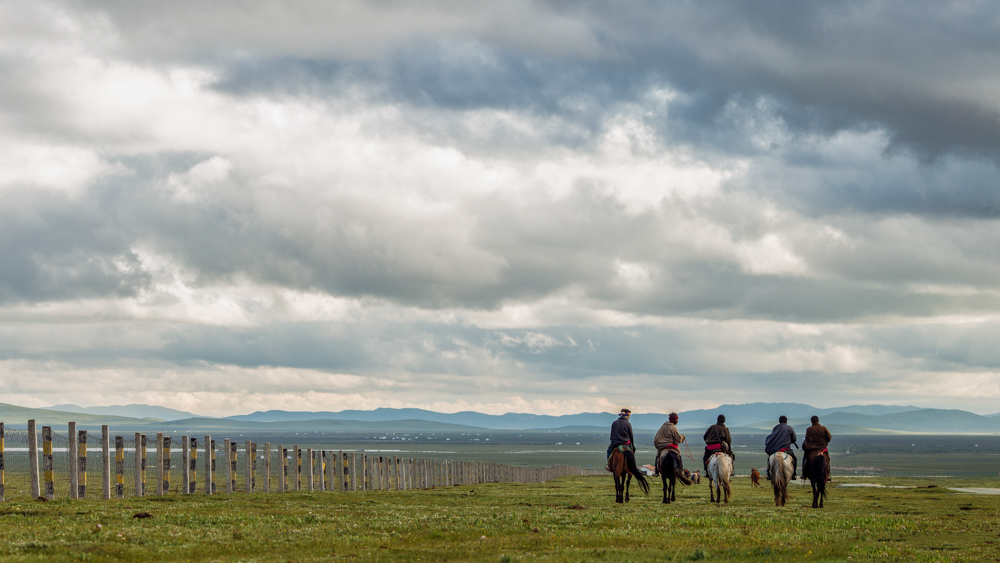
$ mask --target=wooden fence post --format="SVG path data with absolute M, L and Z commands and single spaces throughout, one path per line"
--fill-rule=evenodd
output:
M 42 430 L 43 448 L 43 463 L 44 479 L 45 483 L 44 488 L 44 495 L 47 500 L 54 500 L 54 472 L 53 455 L 52 432 L 50 426 L 43 426 Z
M 302 451 L 297 444 L 291 447 L 295 448 L 295 491 L 302 491 Z
M 227 459 L 230 469 L 229 475 L 231 480 L 229 492 L 235 492 L 236 488 L 237 466 L 237 445 L 234 439 L 229 441 L 229 450 Z
M 102 425 L 102 498 L 109 501 L 111 497 L 110 452 L 110 431 L 108 425 Z
M 144 470 L 143 466 L 144 462 L 143 449 L 143 433 L 136 432 L 134 438 L 134 478 L 135 496 L 143 497 L 143 482 Z
M 257 442 L 250 442 L 250 492 L 253 493 L 257 492 Z
M 244 477 L 245 481 L 244 486 L 245 493 L 252 493 L 252 483 L 251 466 L 253 459 L 251 444 L 251 440 L 245 440 L 245 447 L 246 450 L 244 468 Z
M 314 453 L 312 448 L 307 448 L 306 453 L 306 462 L 308 466 L 308 470 L 306 482 L 308 492 L 314 490 Z
M 0 421 L 0 501 L 5 501 L 5 474 L 4 461 L 5 463 L 4 454 L 4 423 Z
M 41 495 L 37 446 L 37 437 L 36 422 L 34 418 L 28 421 L 28 449 L 29 471 L 32 499 L 36 499 Z
M 124 436 L 115 436 L 115 473 L 116 477 L 115 490 L 115 498 L 124 498 Z
M 263 483 L 263 493 L 270 493 L 270 481 L 271 459 L 271 446 L 269 442 L 264 444 L 265 455 L 264 460 L 264 469 L 265 477 Z
M 181 481 L 182 479 L 181 490 L 181 494 L 189 494 L 191 485 L 190 456 L 191 449 L 188 435 L 182 435 L 182 448 Z
M 204 462 L 205 472 L 205 494 L 209 495 L 213 494 L 214 478 L 214 453 L 213 449 L 214 445 L 210 435 L 205 435 L 204 440 L 205 458 Z
M 318 491 L 326 491 L 326 482 L 327 452 L 326 450 L 319 450 L 319 462 L 317 470 L 318 478 Z
M 225 489 L 226 493 L 232 493 L 234 478 L 232 474 L 232 466 L 229 461 L 230 457 L 230 438 L 225 438 L 223 442 L 223 452 L 225 463 L 224 474 L 225 482 Z
M 350 458 L 350 474 L 349 478 L 350 490 L 352 492 L 357 492 L 357 453 L 352 451 Z
M 80 430 L 77 437 L 78 445 L 77 451 L 78 455 L 77 469 L 78 473 L 77 484 L 78 482 L 77 498 L 86 498 L 87 475 L 86 474 L 87 448 L 87 430 Z
M 171 459 L 171 451 L 172 439 L 170 435 L 164 436 L 162 445 L 164 451 L 162 460 L 162 484 L 163 494 L 168 494 L 170 489 Z
M 366 463 L 367 465 L 366 454 L 363 452 L 358 452 L 358 457 L 356 465 L 358 473 L 357 478 L 357 491 L 363 492 L 367 490 L 366 485 Z
M 280 465 L 280 469 L 279 492 L 286 492 L 287 488 L 287 479 L 288 475 L 287 460 L 287 449 L 279 445 L 278 448 L 281 460 Z
M 156 480 L 155 492 L 158 496 L 162 496 L 164 492 L 163 484 L 164 480 L 163 468 L 164 450 L 164 436 L 162 432 L 158 432 L 156 435 L 155 442 L 157 452 L 156 457 Z
M 78 448 L 76 422 L 68 422 L 68 433 L 67 437 L 68 443 L 69 471 L 69 498 L 74 499 L 78 499 Z
M 345 459 L 342 451 L 337 452 L 331 451 L 331 463 L 329 467 L 329 490 L 336 492 L 344 490 L 344 480 L 342 476 L 345 471 L 344 466 Z

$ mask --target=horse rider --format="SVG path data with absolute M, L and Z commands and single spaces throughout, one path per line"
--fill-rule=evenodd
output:
M 706 445 L 703 459 L 706 475 L 708 471 L 708 462 L 712 455 L 719 452 L 726 453 L 734 460 L 735 458 L 731 445 L 732 439 L 729 429 L 725 426 L 726 417 L 721 413 L 717 418 L 717 424 L 708 427 L 703 437 Z
M 769 456 L 778 452 L 786 452 L 793 459 L 793 471 L 791 479 L 796 480 L 797 458 L 792 450 L 793 446 L 797 448 L 797 436 L 795 430 L 787 424 L 787 417 L 783 415 L 779 417 L 779 424 L 773 427 L 771 434 L 764 441 L 765 453 Z M 770 464 L 767 464 L 767 480 L 771 480 Z
M 607 450 L 608 465 L 606 465 L 605 470 L 611 472 L 610 459 L 612 451 L 617 447 L 622 446 L 628 446 L 635 453 L 635 449 L 633 431 L 629 419 L 631 412 L 629 408 L 622 408 L 618 416 L 618 419 L 612 423 L 610 438 L 610 445 Z
M 812 425 L 806 430 L 805 439 L 802 446 L 805 458 L 803 468 L 803 473 L 805 476 L 809 460 L 809 456 L 814 452 L 818 452 L 822 454 L 824 458 L 828 475 L 830 475 L 830 458 L 827 447 L 832 438 L 831 432 L 824 426 L 819 424 L 819 417 L 814 415 L 811 418 Z
M 692 481 L 688 477 L 684 475 L 681 456 L 679 450 L 679 445 L 686 441 L 686 437 L 678 432 L 676 425 L 678 421 L 678 416 L 675 412 L 668 415 L 668 421 L 664 423 L 658 431 L 654 438 L 654 445 L 657 450 L 657 454 L 654 466 L 659 472 L 659 463 L 662 456 L 670 456 L 673 464 L 675 477 L 685 485 L 691 485 Z

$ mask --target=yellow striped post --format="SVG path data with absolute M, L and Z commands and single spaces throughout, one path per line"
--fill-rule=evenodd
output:
M 197 461 L 198 457 L 197 448 L 197 437 L 190 437 L 189 462 L 189 487 L 188 492 L 192 494 L 196 493 L 197 475 Z
M 116 451 L 115 458 L 115 471 L 116 477 L 115 494 L 115 498 L 124 498 L 124 440 L 123 436 L 115 436 L 115 447 Z
M 78 485 L 77 498 L 81 499 L 86 498 L 87 474 L 86 475 L 87 453 L 87 430 L 80 430 L 78 433 L 78 447 L 77 451 L 78 455 L 77 467 L 78 473 L 77 483 Z
M 44 495 L 47 500 L 54 500 L 54 479 L 53 456 L 52 431 L 51 426 L 43 426 L 42 430 L 43 440 L 43 468 L 45 485 L 44 488 Z

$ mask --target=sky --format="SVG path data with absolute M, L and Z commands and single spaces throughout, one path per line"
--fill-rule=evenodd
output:
M 669 412 L 756 401 L 808 403 L 821 407 L 877 403 L 998 412 L 1000 401 L 1000 6 L 993 2 L 592 1 L 392 0 L 195 2 L 5 0 L 0 7 L 0 401 L 26 406 L 152 403 L 209 416 L 268 410 L 332 410 L 393 407 L 549 414 L 610 411 Z

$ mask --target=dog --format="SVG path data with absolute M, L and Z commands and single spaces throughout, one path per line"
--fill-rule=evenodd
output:
M 751 477 L 751 487 L 760 487 L 760 474 L 756 468 L 751 468 L 750 479 Z

